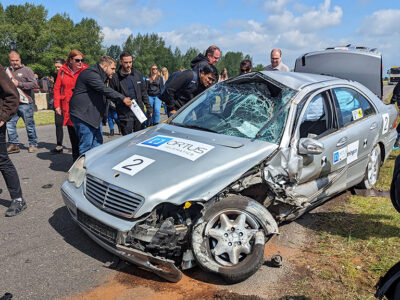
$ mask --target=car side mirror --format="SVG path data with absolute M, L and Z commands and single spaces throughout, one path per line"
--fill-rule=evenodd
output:
M 305 155 L 309 154 L 313 155 L 317 154 L 321 154 L 324 150 L 324 145 L 316 140 L 311 138 L 301 138 L 299 141 L 299 145 L 298 150 L 299 154 Z

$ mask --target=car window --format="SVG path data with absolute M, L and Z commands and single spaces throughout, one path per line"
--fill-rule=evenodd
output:
M 341 116 L 342 126 L 345 126 L 353 121 L 360 119 L 364 116 L 363 111 L 359 99 L 359 94 L 355 91 L 351 89 L 347 88 L 334 88 L 333 93 L 336 98 L 338 106 L 338 112 Z
M 172 120 L 171 124 L 178 126 L 210 131 L 225 135 L 249 138 L 254 138 L 273 143 L 278 143 L 283 133 L 290 105 L 288 104 L 295 94 L 295 91 L 277 83 L 273 84 L 264 80 L 250 80 L 242 82 L 224 82 L 217 84 L 209 89 L 189 105 Z
M 328 119 L 329 121 L 329 111 L 326 104 L 327 104 L 325 93 L 316 95 L 306 106 L 305 111 L 300 124 L 300 138 L 306 137 L 315 138 L 322 135 L 330 129 Z
M 374 114 L 375 114 L 375 110 L 368 100 L 363 96 L 359 93 L 358 94 L 358 99 L 360 100 L 362 109 L 363 110 L 363 114 L 364 116 L 368 116 Z

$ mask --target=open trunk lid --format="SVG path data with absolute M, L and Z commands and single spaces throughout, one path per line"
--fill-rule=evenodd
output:
M 325 75 L 356 81 L 362 84 L 371 90 L 375 94 L 382 99 L 383 90 L 382 75 L 382 55 L 375 50 L 364 47 L 354 47 L 346 46 L 344 47 L 338 47 L 328 48 L 325 50 L 307 53 L 296 59 L 294 71 L 297 72 L 309 73 Z

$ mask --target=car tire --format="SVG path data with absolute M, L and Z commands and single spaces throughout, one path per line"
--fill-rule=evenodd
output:
M 368 161 L 363 181 L 359 184 L 359 187 L 363 189 L 371 189 L 376 183 L 378 179 L 381 165 L 381 150 L 379 145 L 378 144 L 373 147 L 373 148 L 368 158 Z
M 194 227 L 192 234 L 192 249 L 197 262 L 203 270 L 210 272 L 216 273 L 222 277 L 229 283 L 235 283 L 243 281 L 252 275 L 260 268 L 264 261 L 264 247 L 266 240 L 263 230 L 257 218 L 246 210 L 249 202 L 254 200 L 239 196 L 233 196 L 216 202 L 206 209 L 203 218 L 200 219 Z

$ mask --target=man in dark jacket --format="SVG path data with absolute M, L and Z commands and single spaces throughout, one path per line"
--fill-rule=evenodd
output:
M 220 50 L 217 46 L 213 45 L 207 48 L 205 55 L 199 53 L 197 57 L 194 58 L 191 62 L 191 68 L 196 71 L 203 68 L 204 66 L 208 65 L 212 68 L 215 79 L 213 83 L 213 84 L 217 82 L 219 77 L 218 72 L 215 66 L 218 61 L 219 61 L 220 55 Z
M 191 70 L 186 70 L 182 72 L 177 74 L 171 81 L 166 83 L 165 90 L 162 95 L 162 99 L 166 104 L 168 108 L 168 112 L 173 114 L 184 105 L 197 95 L 204 91 L 208 87 L 214 82 L 215 76 L 212 69 L 210 65 L 206 64 L 199 71 Z
M 69 110 L 71 118 L 79 140 L 79 155 L 103 143 L 103 139 L 101 129 L 101 123 L 107 107 L 106 97 L 120 102 L 129 107 L 132 105 L 130 98 L 123 95 L 117 92 L 106 85 L 106 81 L 115 73 L 116 63 L 113 58 L 106 56 L 102 56 L 100 60 L 97 64 L 93 65 L 82 71 L 77 79 L 73 95 L 69 103 Z
M 10 194 L 12 201 L 10 206 L 7 210 L 5 216 L 13 216 L 17 215 L 27 207 L 26 203 L 22 197 L 22 193 L 18 175 L 16 170 L 8 155 L 6 144 L 6 122 L 10 120 L 18 111 L 19 97 L 19 93 L 14 84 L 6 73 L 3 67 L 0 64 L 0 143 L 0 169 Z
M 152 115 L 152 108 L 149 102 L 147 92 L 146 83 L 141 72 L 133 68 L 132 63 L 132 55 L 127 51 L 123 51 L 120 55 L 120 68 L 110 81 L 110 87 L 116 91 L 135 100 L 143 112 L 145 106 L 149 117 Z M 114 100 L 118 117 L 120 121 L 121 133 L 123 136 L 140 130 L 144 128 L 144 122 L 142 125 L 130 108 L 123 104 L 122 102 Z

